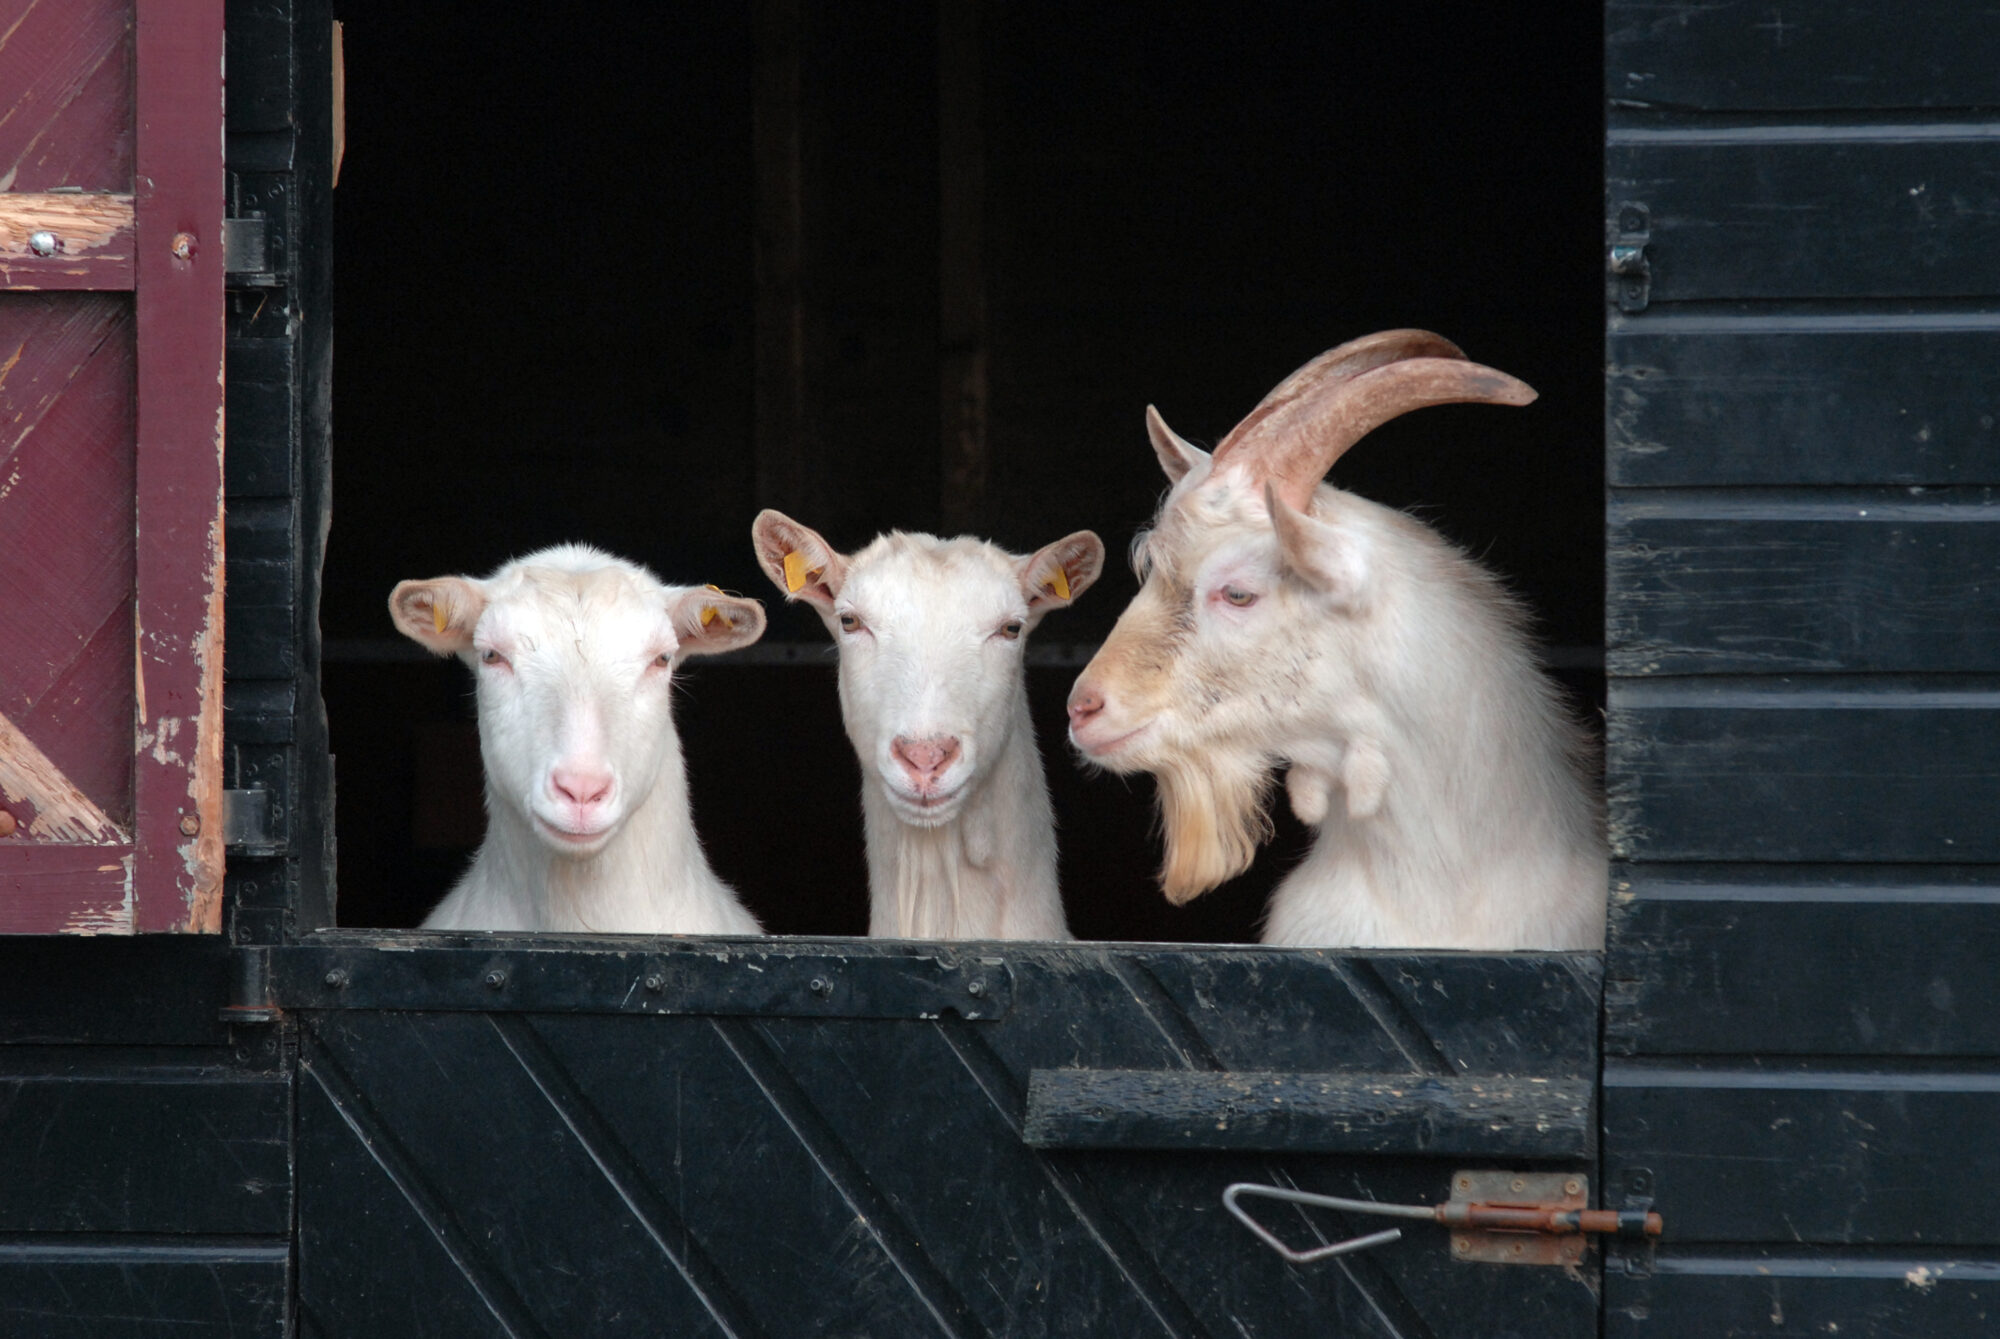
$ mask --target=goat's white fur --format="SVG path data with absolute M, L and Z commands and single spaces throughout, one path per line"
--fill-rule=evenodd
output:
M 424 922 L 424 928 L 737 935 L 758 934 L 760 926 L 707 864 L 691 821 L 684 764 L 671 713 L 672 675 L 684 657 L 747 646 L 761 635 L 765 620 L 757 602 L 706 588 L 665 586 L 644 568 L 581 544 L 550 547 L 504 565 L 485 579 L 450 577 L 399 583 L 389 602 L 398 629 L 436 653 L 458 655 L 475 674 L 488 825 L 486 835 L 467 872 Z
M 870 935 L 902 938 L 1068 939 L 1058 884 L 1054 817 L 1028 710 L 1023 657 L 1027 634 L 1046 612 L 1079 597 L 1102 568 L 1102 542 L 1082 531 L 1022 559 L 982 540 L 891 531 L 851 556 L 837 553 L 816 532 L 774 511 L 765 511 L 753 526 L 753 541 L 766 572 L 787 598 L 807 601 L 818 612 L 839 648 L 838 688 L 843 720 L 863 771 L 862 802 L 870 884 Z M 957 755 L 924 778 L 898 760 L 898 742 L 949 740 Z M 784 567 L 788 552 L 805 578 L 795 590 Z
M 1495 577 L 1414 519 L 1322 483 L 1311 491 L 1309 512 L 1295 511 L 1252 463 L 1211 459 L 1151 418 L 1153 443 L 1174 486 L 1134 555 L 1145 584 L 1071 694 L 1072 742 L 1091 760 L 1118 772 L 1153 771 L 1158 777 L 1169 850 L 1162 881 L 1171 900 L 1184 902 L 1247 867 L 1269 824 L 1264 811 L 1273 768 L 1288 763 L 1287 791 L 1296 815 L 1319 830 L 1309 856 L 1281 882 L 1269 905 L 1263 941 L 1283 945 L 1583 950 L 1603 944 L 1607 862 L 1584 736 L 1535 662 L 1521 611 Z

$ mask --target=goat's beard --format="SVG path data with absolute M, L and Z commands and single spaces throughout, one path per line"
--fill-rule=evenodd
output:
M 1272 763 L 1261 756 L 1217 750 L 1157 765 L 1155 773 L 1166 851 L 1159 878 L 1164 894 L 1173 905 L 1183 905 L 1250 868 L 1259 846 L 1271 837 L 1274 830 L 1267 806 L 1274 781 Z

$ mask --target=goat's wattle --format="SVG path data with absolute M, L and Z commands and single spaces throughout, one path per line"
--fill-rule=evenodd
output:
M 1273 894 L 1263 936 L 1267 943 L 1361 947 L 1598 948 L 1604 933 L 1607 861 L 1586 738 L 1537 666 L 1520 608 L 1492 575 L 1416 520 L 1318 482 L 1329 463 L 1371 427 L 1412 408 L 1456 400 L 1525 405 L 1535 392 L 1424 331 L 1392 331 L 1358 340 L 1318 357 L 1276 387 L 1210 457 L 1180 438 L 1149 408 L 1148 435 L 1173 488 L 1136 553 L 1143 586 L 1077 682 L 1069 703 L 1071 740 L 1088 759 L 1113 771 L 1156 774 L 1167 850 L 1160 880 L 1169 899 L 1183 902 L 1246 870 L 1269 829 L 1265 807 L 1276 771 L 1284 766 L 1295 814 L 1318 830 L 1312 851 Z

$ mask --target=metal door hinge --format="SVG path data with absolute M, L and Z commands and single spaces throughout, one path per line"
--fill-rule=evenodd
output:
M 1294 1249 L 1248 1213 L 1240 1201 L 1245 1195 L 1352 1213 L 1433 1222 L 1450 1228 L 1451 1258 L 1466 1262 L 1569 1266 L 1582 1262 L 1587 1234 L 1606 1234 L 1643 1241 L 1658 1237 L 1663 1229 L 1660 1215 L 1651 1212 L 1589 1209 L 1589 1179 L 1581 1174 L 1464 1170 L 1453 1173 L 1450 1199 L 1439 1205 L 1403 1205 L 1328 1196 L 1256 1183 L 1234 1183 L 1224 1191 L 1223 1202 L 1228 1211 L 1281 1256 L 1294 1263 L 1306 1263 L 1363 1250 L 1400 1239 L 1403 1230 L 1391 1228 L 1304 1250 Z
M 1650 300 L 1650 260 L 1646 252 L 1650 242 L 1650 212 L 1642 205 L 1626 203 L 1620 205 L 1612 227 L 1613 235 L 1609 250 L 1608 265 L 1618 307 L 1623 312 L 1634 313 L 1646 310 Z
M 261 787 L 238 789 L 224 789 L 222 803 L 225 845 L 233 848 L 273 846 L 274 842 L 271 833 L 269 792 Z
M 225 217 L 221 223 L 227 281 L 234 286 L 267 286 L 278 281 L 271 268 L 269 231 L 266 216 L 259 212 L 237 217 Z

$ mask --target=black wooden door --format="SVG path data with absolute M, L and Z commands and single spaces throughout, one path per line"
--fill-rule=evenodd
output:
M 274 996 L 302 1019 L 298 1097 L 299 1312 L 302 1334 L 1176 1336 L 1588 1336 L 1598 1332 L 1595 1256 L 1578 1269 L 1456 1262 L 1441 1229 L 1415 1224 L 1400 1242 L 1307 1267 L 1285 1264 L 1222 1210 L 1221 1190 L 1240 1179 L 1389 1201 L 1440 1202 L 1460 1168 L 1592 1172 L 1598 968 L 1595 959 L 1567 955 L 1350 957 L 1297 951 L 805 942 L 569 944 L 487 937 L 411 940 L 344 934 L 270 953 Z M 1382 1228 L 1383 1220 L 1271 1212 L 1270 1225 L 1301 1246 Z
M 1606 1279 L 1609 1335 L 1988 1335 L 2000 1330 L 2000 1218 L 1991 1193 L 2000 1123 L 2000 881 L 2000 438 L 2000 162 L 1990 121 L 2000 17 L 1976 4 L 1661 7 L 1613 2 L 1608 8 L 1607 236 L 1613 268 L 1608 360 L 1611 818 L 1618 873 L 1608 962 L 1604 1134 L 1609 1193 L 1657 1202 L 1672 1230 L 1655 1261 Z

